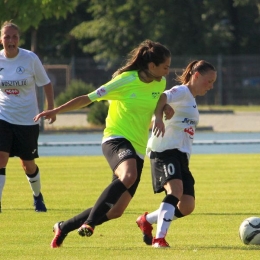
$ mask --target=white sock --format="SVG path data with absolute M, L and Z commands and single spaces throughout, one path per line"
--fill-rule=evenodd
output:
M 31 188 L 33 192 L 33 194 L 35 197 L 39 196 L 41 188 L 40 176 L 40 172 L 38 169 L 38 172 L 36 176 L 32 178 L 30 176 L 26 175 Z
M 6 175 L 0 175 L 0 201 L 1 203 L 2 194 L 6 179 Z
M 146 215 L 146 220 L 151 224 L 156 224 L 157 222 L 158 215 L 159 209 L 157 209 L 157 210 L 150 213 Z
M 162 202 L 159 208 L 157 224 L 156 237 L 157 238 L 164 238 L 166 235 L 170 225 L 173 219 L 175 211 L 175 207 L 171 204 L 163 202 Z

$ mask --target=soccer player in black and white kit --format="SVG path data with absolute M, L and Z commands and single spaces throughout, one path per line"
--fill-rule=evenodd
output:
M 143 241 L 147 244 L 157 248 L 164 248 L 169 246 L 165 239 L 168 230 L 172 221 L 178 218 L 186 216 L 192 213 L 195 207 L 195 194 L 194 187 L 195 181 L 189 169 L 189 163 L 195 132 L 195 128 L 199 121 L 199 114 L 195 98 L 197 96 L 202 96 L 212 89 L 217 76 L 215 68 L 209 63 L 203 60 L 190 62 L 182 75 L 177 77 L 177 81 L 182 84 L 175 86 L 169 90 L 164 91 L 158 103 L 155 113 L 155 119 L 152 134 L 148 142 L 147 149 L 147 153 L 150 158 L 153 185 L 154 193 L 159 193 L 165 191 L 166 195 L 157 210 L 149 214 L 146 212 L 137 218 L 136 222 L 143 234 Z M 157 228 L 155 237 L 152 236 L 152 224 L 157 223 Z M 163 110 L 165 114 L 163 119 Z
M 39 124 L 33 120 L 34 116 L 39 113 L 35 86 L 43 86 L 44 88 L 48 109 L 52 109 L 54 105 L 53 87 L 39 58 L 32 52 L 18 47 L 20 38 L 20 34 L 18 26 L 10 21 L 7 21 L 2 24 L 0 43 L 4 46 L 0 53 L 0 213 L 1 211 L 1 199 L 6 177 L 6 166 L 10 157 L 16 156 L 20 158 L 22 167 L 25 172 L 33 193 L 35 211 L 40 212 L 47 212 L 41 192 L 40 172 L 35 162 L 35 158 L 38 158 L 38 146 Z M 55 122 L 56 118 L 54 115 L 49 121 L 51 123 Z

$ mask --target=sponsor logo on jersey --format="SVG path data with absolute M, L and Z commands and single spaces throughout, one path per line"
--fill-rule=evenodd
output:
M 17 89 L 5 89 L 5 93 L 8 95 L 19 95 L 19 90 Z
M 194 134 L 194 131 L 192 127 L 188 127 L 190 128 L 185 128 L 184 131 L 185 132 L 189 134 L 191 136 L 195 135 Z
M 16 71 L 18 74 L 22 74 L 26 71 L 25 70 L 22 66 L 18 66 L 20 67 L 17 67 Z
M 193 108 L 196 108 L 198 106 L 194 105 L 193 104 Z
M 152 92 L 152 96 L 155 100 L 155 98 L 159 98 L 160 94 L 160 92 Z
M 99 97 L 104 96 L 107 92 L 105 88 L 103 87 L 101 87 L 97 89 L 96 92 Z
M 26 86 L 27 84 L 27 80 L 25 79 L 21 79 L 23 80 L 3 80 L 1 83 L 2 87 L 17 86 Z
M 188 118 L 183 118 L 185 119 L 181 122 L 184 123 L 185 123 L 189 125 L 196 125 L 196 121 Z
M 0 68 L 0 72 L 1 71 L 5 68 Z
M 118 154 L 119 159 L 122 159 L 127 156 L 132 155 L 132 151 L 129 149 L 127 149 L 119 153 Z

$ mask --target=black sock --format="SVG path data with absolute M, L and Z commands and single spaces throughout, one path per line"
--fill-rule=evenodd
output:
M 92 207 L 86 210 L 78 215 L 70 219 L 65 221 L 61 224 L 60 229 L 66 234 L 67 234 L 72 231 L 78 229 L 88 218 L 90 213 L 92 209 Z M 105 222 L 111 220 L 107 218 L 106 214 L 105 214 L 97 221 L 96 225 L 100 225 Z
M 118 200 L 120 197 L 127 189 L 123 183 L 118 179 L 114 181 L 102 192 L 102 193 L 93 207 L 91 211 L 87 220 L 85 223 L 90 225 L 91 227 L 95 227 L 101 218 L 106 215 L 106 214 L 113 206 Z
M 175 209 L 175 215 L 174 213 L 175 217 L 180 218 L 186 216 L 182 214 L 178 208 L 177 206 Z
M 89 208 L 87 209 L 81 213 L 75 216 L 70 219 L 65 221 L 61 224 L 60 229 L 66 234 L 72 231 L 77 229 L 85 222 L 89 215 L 92 209 L 93 208 Z
M 100 225 L 105 222 L 109 221 L 110 219 L 109 220 L 106 214 L 104 215 L 99 219 L 98 220 L 96 223 L 96 225 Z
M 0 171 L 0 175 L 6 175 L 6 168 L 1 168 Z

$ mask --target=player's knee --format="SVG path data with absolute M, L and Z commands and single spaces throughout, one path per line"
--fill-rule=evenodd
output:
M 126 174 L 120 178 L 120 179 L 126 187 L 126 188 L 130 188 L 135 182 L 137 178 L 137 174 L 135 173 L 129 173 L 127 174 Z

